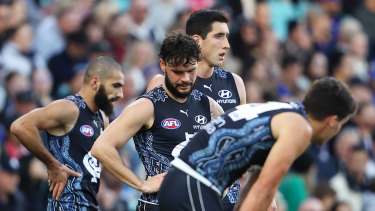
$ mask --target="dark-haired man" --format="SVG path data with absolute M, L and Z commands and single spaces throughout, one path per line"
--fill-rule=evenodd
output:
M 228 40 L 229 33 L 228 24 L 228 18 L 220 10 L 202 9 L 191 14 L 186 24 L 186 33 L 194 38 L 198 43 L 201 49 L 202 57 L 198 67 L 198 76 L 194 88 L 206 95 L 214 99 L 225 111 L 238 105 L 246 103 L 246 96 L 245 87 L 242 79 L 237 74 L 226 71 L 220 68 L 227 52 L 230 47 Z M 240 185 L 237 180 L 230 189 L 229 187 L 228 193 L 224 199 L 228 210 L 232 210 L 238 198 Z M 158 75 L 153 78 L 148 87 L 148 90 L 162 83 L 164 79 L 164 75 Z
M 166 37 L 160 48 L 160 65 L 166 77 L 164 83 L 145 94 L 124 109 L 120 116 L 110 124 L 106 131 L 98 139 L 92 149 L 92 153 L 104 166 L 112 174 L 120 180 L 143 193 L 138 203 L 137 210 L 159 210 L 156 191 L 158 191 L 166 171 L 170 168 L 170 163 L 192 136 L 206 123 L 213 117 L 222 113 L 221 107 L 212 99 L 193 88 L 196 79 L 198 62 L 201 58 L 199 46 L 195 40 L 190 36 L 178 33 Z M 136 148 L 145 168 L 148 178 L 145 182 L 139 178 L 123 164 L 118 153 L 117 149 L 125 144 L 133 136 Z
M 100 169 L 97 160 L 91 155 L 90 150 L 96 139 L 108 124 L 108 117 L 113 111 L 112 103 L 123 96 L 122 89 L 124 78 L 120 65 L 109 57 L 101 56 L 92 61 L 85 72 L 83 86 L 77 94 L 68 96 L 64 99 L 55 101 L 43 108 L 36 109 L 26 114 L 15 121 L 11 126 L 11 132 L 20 140 L 23 145 L 46 165 L 48 170 L 49 183 L 51 192 L 48 199 L 48 210 L 98 210 L 98 204 L 96 197 L 99 187 L 99 183 Z M 47 149 L 44 145 L 38 130 L 44 130 L 47 144 Z
M 349 90 L 342 82 L 333 78 L 325 78 L 315 82 L 308 91 L 302 103 L 269 102 L 264 104 L 247 104 L 238 106 L 234 109 L 228 111 L 207 124 L 194 136 L 186 147 L 181 151 L 180 156 L 172 162 L 172 166 L 162 185 L 158 194 L 160 209 L 164 211 L 195 210 L 223 210 L 221 203 L 221 197 L 225 189 L 237 179 L 250 167 L 254 165 L 263 166 L 258 178 L 250 189 L 246 196 L 240 207 L 240 211 L 251 210 L 263 211 L 268 208 L 282 179 L 285 175 L 293 161 L 306 149 L 311 142 L 322 145 L 336 134 L 342 126 L 356 110 L 356 102 Z

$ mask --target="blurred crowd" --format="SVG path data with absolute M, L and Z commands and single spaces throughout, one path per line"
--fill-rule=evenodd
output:
M 331 75 L 349 85 L 359 105 L 358 112 L 333 140 L 322 147 L 312 145 L 293 165 L 280 186 L 277 198 L 278 210 L 299 211 L 375 211 L 375 26 L 375 0 L 138 0 L 0 0 L 0 210 L 45 210 L 48 191 L 46 167 L 25 149 L 9 131 L 10 124 L 18 117 L 36 108 L 48 105 L 52 101 L 77 92 L 82 86 L 84 72 L 89 61 L 100 55 L 111 56 L 122 65 L 125 73 L 124 98 L 115 104 L 115 113 L 112 119 L 116 118 L 127 104 L 145 92 L 148 81 L 156 74 L 161 72 L 157 55 L 161 41 L 167 32 L 184 31 L 186 20 L 193 11 L 203 8 L 212 8 L 222 10 L 230 19 L 230 49 L 224 61 L 223 69 L 239 74 L 244 79 L 248 103 L 259 103 L 271 100 L 284 101 L 297 101 L 302 99 L 307 88 L 316 79 Z M 103 168 L 98 198 L 101 210 L 134 210 L 139 193 L 115 179 Z M 123 162 L 140 175 L 145 173 L 132 143 L 130 141 L 121 151 Z

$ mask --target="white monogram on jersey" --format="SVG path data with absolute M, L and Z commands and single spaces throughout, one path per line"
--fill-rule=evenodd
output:
M 100 178 L 100 174 L 101 170 L 99 163 L 96 158 L 91 155 L 91 151 L 84 156 L 83 163 L 88 172 L 90 173 L 92 177 L 91 182 L 96 183 L 98 183 L 98 179 Z

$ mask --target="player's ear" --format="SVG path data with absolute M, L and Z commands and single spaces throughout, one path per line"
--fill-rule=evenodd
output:
M 332 115 L 326 118 L 328 118 L 328 123 L 331 127 L 332 126 L 338 121 L 338 116 L 336 115 Z
M 100 85 L 100 81 L 98 77 L 96 76 L 92 76 L 94 77 L 91 77 L 90 81 L 90 85 L 93 89 L 93 90 L 97 91 L 99 89 Z
M 165 63 L 162 59 L 159 60 L 160 64 L 161 70 L 165 73 L 166 64 Z
M 196 34 L 195 33 L 192 37 L 193 39 L 197 41 L 199 45 L 202 43 L 199 43 L 203 40 L 201 36 Z

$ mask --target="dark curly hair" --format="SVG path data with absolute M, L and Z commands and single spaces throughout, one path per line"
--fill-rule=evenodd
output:
M 186 23 L 186 32 L 187 34 L 192 36 L 192 35 L 196 34 L 202 37 L 202 39 L 205 39 L 207 35 L 211 30 L 212 32 L 212 25 L 214 22 L 227 23 L 228 23 L 228 19 L 224 14 L 224 13 L 218 10 L 208 9 L 202 9 L 200 10 L 195 11 L 197 12 L 192 13 Z
M 352 114 L 356 112 L 357 104 L 350 91 L 346 85 L 338 80 L 332 77 L 325 77 L 314 82 L 308 91 L 303 101 L 306 111 L 306 113 L 316 120 L 322 120 L 327 117 L 331 115 L 337 115 L 339 120 L 341 120 Z
M 201 54 L 199 45 L 196 40 L 195 40 L 190 36 L 179 32 L 168 34 L 162 43 L 159 55 L 162 60 L 172 66 L 186 65 L 190 64 L 194 64 L 199 61 L 201 61 Z

